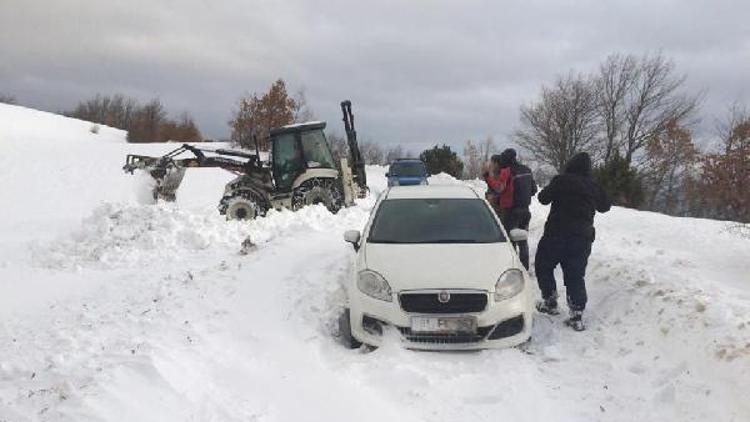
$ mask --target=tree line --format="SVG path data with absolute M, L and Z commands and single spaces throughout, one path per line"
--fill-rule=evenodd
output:
M 750 180 L 749 117 L 746 109 L 740 105 L 731 106 L 728 119 L 719 123 L 712 140 L 718 148 L 702 152 L 694 143 L 692 128 L 696 122 L 703 93 L 688 93 L 685 87 L 686 76 L 677 72 L 673 62 L 660 54 L 647 54 L 642 56 L 614 54 L 608 57 L 592 72 L 560 74 L 551 85 L 544 85 L 536 101 L 520 107 L 520 129 L 514 133 L 513 140 L 535 161 L 560 173 L 570 156 L 583 151 L 590 153 L 596 165 L 595 176 L 619 205 L 674 214 L 750 221 L 750 191 L 747 187 Z
M 187 112 L 182 113 L 175 119 L 170 119 L 164 105 L 157 97 L 144 104 L 133 98 L 118 94 L 109 96 L 97 94 L 94 98 L 79 102 L 73 110 L 63 113 L 68 116 L 128 131 L 127 141 L 135 143 L 177 141 L 182 142 L 201 142 L 203 138 L 197 124 Z

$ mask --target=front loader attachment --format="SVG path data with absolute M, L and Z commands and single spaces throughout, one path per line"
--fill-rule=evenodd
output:
M 176 162 L 166 155 L 161 157 L 155 157 L 136 155 L 131 155 L 126 156 L 126 163 L 123 170 L 129 173 L 133 174 L 135 170 L 140 170 L 144 171 L 150 175 L 154 181 L 154 186 L 152 191 L 154 200 L 162 200 L 171 202 L 176 200 L 176 193 L 183 179 L 186 168 L 178 166 Z
M 192 146 L 184 143 L 181 147 L 175 149 L 160 157 L 156 157 L 130 154 L 126 156 L 126 164 L 122 167 L 125 172 L 133 174 L 135 170 L 141 170 L 147 172 L 154 180 L 153 196 L 155 200 L 160 199 L 173 202 L 176 198 L 176 192 L 182 182 L 186 169 L 190 167 L 221 168 L 236 174 L 263 174 L 263 169 L 258 156 L 242 151 L 222 149 L 204 149 Z M 193 154 L 185 158 L 177 158 L 185 152 Z

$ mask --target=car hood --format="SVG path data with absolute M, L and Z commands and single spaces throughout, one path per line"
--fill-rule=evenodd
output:
M 414 289 L 470 289 L 493 290 L 498 277 L 508 268 L 517 267 L 516 258 L 508 243 L 465 244 L 384 244 L 367 243 L 365 249 L 365 260 L 367 269 L 378 272 L 386 279 L 395 292 Z

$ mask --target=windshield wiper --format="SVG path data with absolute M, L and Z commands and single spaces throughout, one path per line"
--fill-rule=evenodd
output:
M 440 239 L 438 240 L 434 240 L 426 242 L 419 242 L 422 243 L 480 243 L 479 241 L 471 239 Z

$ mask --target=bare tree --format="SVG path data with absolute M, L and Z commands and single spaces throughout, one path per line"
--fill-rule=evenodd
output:
M 480 176 L 482 172 L 485 161 L 483 161 L 479 148 L 472 140 L 467 140 L 464 146 L 463 152 L 464 162 L 463 177 L 466 179 L 474 179 Z
M 742 135 L 743 131 L 742 129 L 750 120 L 750 113 L 743 103 L 735 102 L 728 108 L 726 115 L 723 119 L 715 119 L 714 128 L 717 137 L 724 154 L 727 154 L 735 148 L 743 139 Z
M 161 102 L 157 97 L 145 105 L 139 108 L 134 117 L 132 125 L 128 130 L 127 140 L 134 143 L 151 142 L 159 142 L 163 141 L 163 137 L 162 130 L 165 123 L 167 123 L 167 114 Z
M 597 95 L 597 107 L 602 126 L 604 143 L 602 147 L 602 157 L 606 163 L 623 144 L 622 134 L 626 118 L 626 95 L 634 89 L 637 76 L 637 61 L 632 55 L 624 56 L 615 54 L 608 57 L 599 67 L 599 73 L 595 80 L 595 88 Z
M 359 147 L 363 158 L 366 164 L 371 164 L 378 165 L 385 164 L 385 155 L 381 146 L 373 141 L 366 141 L 359 144 Z
M 624 121 L 621 135 L 624 145 L 624 155 L 627 162 L 632 163 L 635 155 L 638 151 L 645 147 L 649 140 L 662 135 L 666 132 L 668 125 L 672 122 L 680 126 L 686 126 L 689 120 L 697 110 L 701 95 L 690 95 L 680 92 L 687 76 L 681 75 L 676 75 L 673 62 L 667 59 L 661 54 L 643 56 L 638 62 L 630 84 L 624 95 Z
M 178 121 L 167 120 L 162 124 L 160 132 L 160 141 L 164 142 L 168 141 L 189 142 L 200 142 L 203 140 L 200 132 L 192 117 L 189 113 L 185 112 L 179 116 Z
M 293 119 L 295 123 L 298 123 L 310 121 L 314 119 L 314 114 L 312 110 L 308 104 L 307 99 L 304 88 L 300 88 L 293 96 L 294 103 L 293 112 Z
M 521 120 L 522 128 L 515 133 L 515 141 L 537 160 L 548 164 L 561 171 L 570 157 L 579 152 L 593 150 L 598 131 L 597 98 L 594 83 L 590 77 L 570 74 L 565 77 L 559 77 L 551 88 L 543 87 L 540 99 L 530 106 L 521 106 Z
M 120 94 L 115 94 L 111 96 L 98 94 L 93 98 L 79 102 L 73 111 L 67 112 L 65 114 L 72 117 L 117 128 L 125 130 L 129 130 L 132 128 L 136 114 L 140 108 L 137 100 Z

